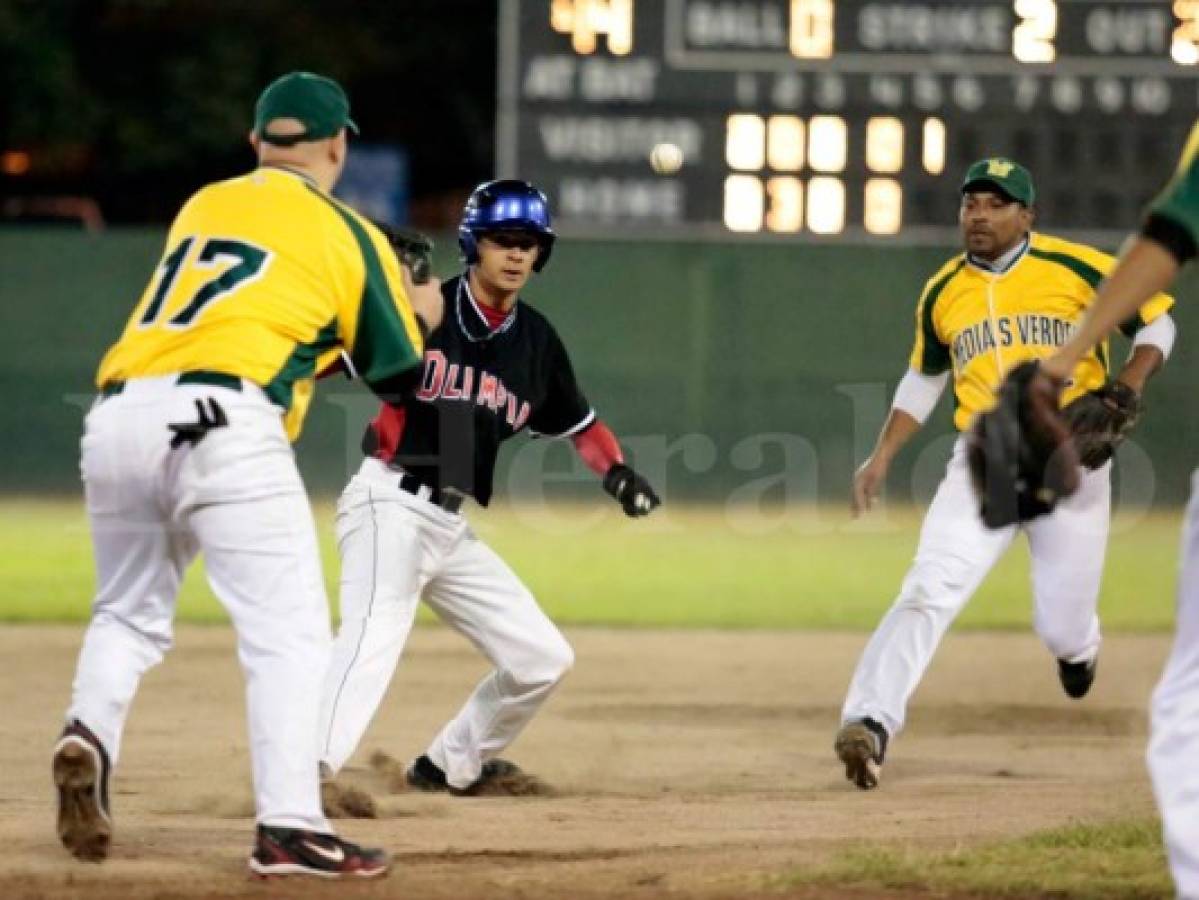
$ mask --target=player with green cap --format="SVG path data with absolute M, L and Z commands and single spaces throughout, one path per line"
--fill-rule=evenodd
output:
M 333 79 L 308 72 L 292 72 L 277 79 L 265 88 L 256 104 L 253 134 L 260 140 L 277 146 L 292 146 L 298 143 L 336 137 L 345 127 L 358 135 L 358 127 L 350 117 L 349 100 L 341 86 Z
M 321 805 L 317 732 L 321 685 L 331 652 L 329 613 L 313 516 L 292 449 L 311 401 L 320 360 L 344 353 L 360 379 L 381 397 L 402 399 L 419 385 L 424 333 L 440 323 L 444 305 L 438 280 L 416 285 L 376 225 L 331 195 L 347 161 L 347 129 L 356 129 L 344 91 L 329 78 L 297 71 L 269 84 L 257 102 L 250 138 L 259 165 L 247 173 L 205 185 L 188 198 L 171 224 L 160 261 L 95 376 L 99 395 L 86 417 L 81 462 L 97 575 L 91 622 L 83 641 L 63 732 L 54 748 L 51 772 L 58 795 L 57 831 L 64 847 L 79 860 L 105 859 L 114 834 L 109 775 L 120 764 L 125 722 L 143 676 L 170 649 L 176 597 L 184 570 L 202 553 L 211 586 L 232 619 L 247 685 L 246 704 L 256 817 L 255 841 L 247 863 L 254 875 L 360 879 L 385 875 L 392 862 L 387 852 L 347 842 L 334 833 Z
M 1012 160 L 1001 158 L 992 158 L 977 161 L 968 168 L 961 186 L 962 194 L 991 187 L 1007 198 L 1029 208 L 1034 207 L 1036 196 L 1031 173 L 1023 166 Z
M 968 472 L 966 438 L 976 417 L 995 405 L 995 389 L 1011 369 L 1027 361 L 1047 358 L 1068 341 L 1114 259 L 1097 249 L 1033 231 L 1036 193 L 1029 169 L 1005 157 L 989 157 L 970 164 L 961 182 L 958 220 L 963 248 L 927 281 L 916 308 L 914 348 L 873 452 L 854 474 L 851 505 L 856 516 L 866 511 L 881 492 L 894 457 L 927 420 L 947 386 L 954 393 L 953 422 L 961 433 L 925 518 L 914 560 L 892 604 L 862 653 L 848 689 L 834 748 L 850 780 L 863 790 L 877 787 L 887 749 L 905 727 L 908 704 L 946 631 L 1021 530 L 1030 547 L 1035 631 L 1055 659 L 1061 687 L 1070 698 L 1083 698 L 1093 683 L 1101 640 L 1097 603 L 1110 517 L 1110 449 L 1083 462 L 1078 493 L 1049 515 L 1023 527 L 990 528 L 980 515 Z M 1124 324 L 1134 349 L 1113 380 L 1108 345 L 1093 341 L 1071 367 L 1071 386 L 1062 399 L 1075 412 L 1118 388 L 1138 398 L 1147 380 L 1167 358 L 1175 338 L 1168 296 L 1158 294 L 1146 300 Z

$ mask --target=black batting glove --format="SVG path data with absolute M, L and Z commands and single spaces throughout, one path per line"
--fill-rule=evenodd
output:
M 638 517 L 647 515 L 662 502 L 646 479 L 622 463 L 616 463 L 609 469 L 603 480 L 603 489 L 618 502 L 627 516 Z

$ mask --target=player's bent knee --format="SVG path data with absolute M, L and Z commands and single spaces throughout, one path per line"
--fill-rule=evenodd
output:
M 563 639 L 556 648 L 549 661 L 550 667 L 555 673 L 554 681 L 560 681 L 573 667 L 575 660 L 575 655 L 572 647 Z
M 548 684 L 555 684 L 562 680 L 574 664 L 574 653 L 569 644 L 562 640 L 550 650 L 541 662 L 541 680 Z
M 132 617 L 118 615 L 108 610 L 99 610 L 94 614 L 91 628 L 102 629 L 122 635 L 121 640 L 132 646 L 137 645 L 147 649 L 160 660 L 173 647 L 173 632 L 168 618 L 164 623 L 157 623 L 159 627 L 150 627 Z
M 551 688 L 563 679 L 574 663 L 574 651 L 564 638 L 557 641 L 539 649 L 536 656 L 531 662 L 509 668 L 506 674 L 515 682 L 527 689 L 544 689 Z
M 962 586 L 959 581 L 938 570 L 926 569 L 913 573 L 905 582 L 895 603 L 896 607 L 921 612 L 934 612 L 956 609 L 960 602 Z

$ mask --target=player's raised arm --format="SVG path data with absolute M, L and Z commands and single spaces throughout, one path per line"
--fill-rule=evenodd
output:
M 1199 245 L 1199 124 L 1192 131 L 1175 174 L 1151 206 L 1140 233 L 1128 246 L 1116 267 L 1100 286 L 1092 306 L 1072 339 L 1055 355 L 1043 363 L 1044 372 L 1052 377 L 1067 378 L 1077 361 L 1154 295 L 1168 288 L 1182 266 L 1196 256 Z
M 387 400 L 397 400 L 411 393 L 418 382 L 426 335 L 441 321 L 440 282 L 431 276 L 424 284 L 414 284 L 408 268 L 401 264 L 386 236 L 372 223 L 338 201 L 330 200 L 339 215 L 343 229 L 349 236 L 339 235 L 332 249 L 345 273 L 346 289 L 342 297 L 337 320 L 338 336 L 346 351 L 341 358 L 341 363 L 351 376 L 362 379 L 376 394 Z
M 1164 842 L 1177 893 L 1181 897 L 1199 896 L 1199 853 L 1196 848 L 1194 824 L 1199 818 L 1199 782 L 1190 763 L 1197 751 L 1195 720 L 1195 688 L 1199 662 L 1197 633 L 1199 550 L 1196 498 L 1192 493 L 1184 527 L 1177 604 L 1177 634 L 1162 677 L 1154 692 L 1151 709 L 1151 733 L 1147 757 L 1162 818 Z M 1154 294 L 1170 286 L 1182 266 L 1195 258 L 1199 249 L 1199 123 L 1193 128 L 1176 172 L 1152 204 L 1138 236 L 1129 245 L 1110 276 L 1100 285 L 1089 311 L 1071 340 L 1041 366 L 1040 379 L 1060 379 L 1072 373 L 1078 361 Z

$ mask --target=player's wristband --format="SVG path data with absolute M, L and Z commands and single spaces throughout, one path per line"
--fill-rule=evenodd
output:
M 602 485 L 604 490 L 616 500 L 623 501 L 623 491 L 634 476 L 633 470 L 628 466 L 622 463 L 616 463 L 609 468 L 603 479 Z

